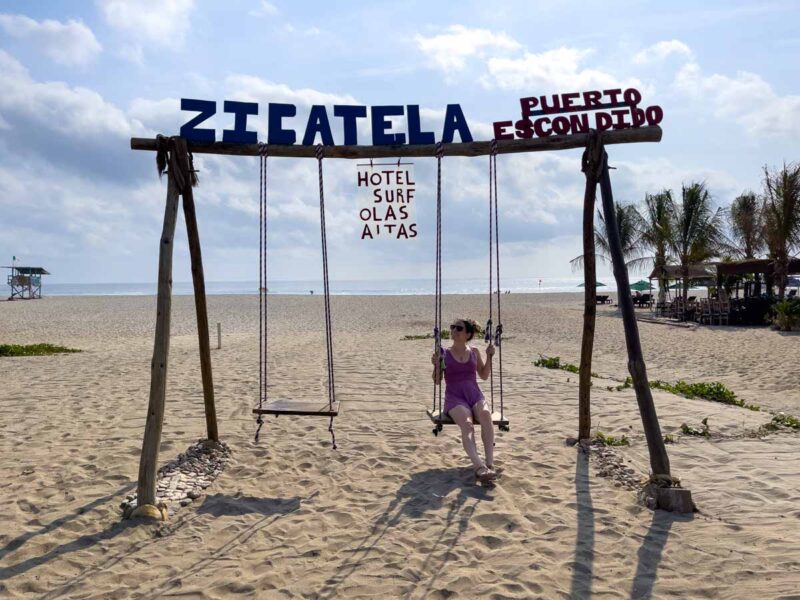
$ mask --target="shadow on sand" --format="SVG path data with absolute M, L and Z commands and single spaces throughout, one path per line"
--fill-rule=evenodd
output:
M 56 599 L 73 592 L 75 588 L 98 573 L 109 569 L 119 562 L 129 558 L 137 552 L 207 514 L 216 518 L 231 515 L 259 514 L 261 518 L 240 532 L 211 553 L 181 573 L 181 577 L 201 570 L 235 547 L 247 541 L 256 533 L 284 515 L 297 511 L 301 504 L 301 498 L 276 499 L 216 494 L 207 497 L 196 512 L 187 512 L 172 522 L 161 524 L 154 532 L 154 536 L 124 546 L 119 551 L 102 555 L 105 559 L 93 564 L 71 579 L 42 596 L 43 599 Z M 114 523 L 105 530 L 80 536 L 76 539 L 58 546 L 40 556 L 33 557 L 11 566 L 0 568 L 0 581 L 26 572 L 51 560 L 79 550 L 84 550 L 117 536 L 128 529 L 141 525 L 141 521 L 123 521 Z M 28 538 L 55 530 L 57 526 L 76 517 L 72 515 L 57 520 L 41 530 L 15 539 L 7 545 L 18 549 Z M 78 511 L 87 510 L 106 502 L 132 488 L 136 484 L 130 484 L 114 494 L 95 500 Z M 170 578 L 155 591 L 164 591 L 176 582 Z
M 132 490 L 136 485 L 135 481 L 126 484 L 113 493 L 100 497 L 78 508 L 74 512 L 56 519 L 37 530 L 25 533 L 9 541 L 0 551 L 0 561 L 9 554 L 17 550 L 30 540 L 57 530 L 66 524 Z M 21 573 L 46 562 L 59 555 L 91 546 L 98 541 L 112 537 L 118 533 L 118 529 L 111 528 L 107 531 L 82 536 L 74 541 L 59 546 L 41 556 L 31 558 L 11 566 L 5 567 L 0 567 L 0 581 Z
M 649 600 L 652 596 L 653 589 L 657 576 L 657 570 L 662 558 L 663 551 L 667 542 L 672 524 L 677 521 L 686 522 L 693 520 L 693 514 L 679 514 L 655 509 L 650 527 L 637 554 L 638 561 L 630 596 L 631 600 Z
M 447 563 L 452 549 L 466 530 L 471 516 L 481 501 L 492 501 L 493 497 L 489 493 L 493 486 L 483 487 L 474 483 L 474 475 L 471 469 L 457 468 L 438 468 L 415 473 L 398 490 L 395 497 L 387 508 L 376 520 L 368 533 L 356 548 L 349 550 L 351 556 L 340 563 L 336 568 L 336 574 L 328 579 L 316 598 L 322 599 L 343 596 L 342 586 L 358 569 L 362 568 L 372 552 L 386 535 L 405 518 L 420 519 L 442 508 L 445 504 L 449 505 L 447 514 L 442 521 L 441 532 L 428 552 L 425 561 L 420 570 L 421 575 L 428 572 L 437 554 L 437 549 L 442 546 L 438 561 L 428 582 L 424 585 L 421 580 L 415 586 L 422 598 L 427 597 Z M 455 497 L 447 497 L 457 490 Z M 475 500 L 467 506 L 468 500 Z
M 589 455 L 578 448 L 576 460 L 575 483 L 577 511 L 577 526 L 576 541 L 570 592 L 570 598 L 577 599 L 591 598 L 594 555 L 594 538 L 595 532 L 593 507 L 590 489 L 589 470 Z

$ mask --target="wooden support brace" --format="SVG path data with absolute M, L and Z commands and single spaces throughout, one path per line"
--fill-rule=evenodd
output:
M 203 266 L 199 235 L 192 186 L 187 183 L 183 195 L 183 207 L 187 230 L 188 246 L 189 246 L 199 342 L 200 360 L 207 434 L 209 440 L 218 441 L 219 437 L 216 414 L 210 349 L 209 328 Z M 185 161 L 188 168 L 188 156 Z M 180 144 L 184 149 L 186 144 Z
M 138 476 L 137 499 L 138 506 L 155 505 L 159 448 L 163 424 L 170 336 L 173 243 L 177 216 L 179 192 L 171 171 L 168 176 L 168 187 L 163 227 L 160 244 L 159 257 L 157 308 L 156 328 L 153 355 L 151 363 L 151 380 L 148 410 Z
M 635 312 L 631 295 L 628 274 L 623 255 L 609 173 L 607 154 L 603 150 L 600 183 L 603 210 L 613 267 L 613 271 L 618 291 L 618 303 L 622 316 L 628 356 L 628 367 L 634 386 L 638 405 L 646 437 L 650 458 L 650 464 L 653 475 L 670 478 L 670 464 L 657 416 L 647 375 Z

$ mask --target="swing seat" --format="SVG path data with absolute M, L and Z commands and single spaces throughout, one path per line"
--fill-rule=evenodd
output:
M 425 411 L 433 423 L 438 426 L 449 425 L 453 425 L 455 424 L 451 417 L 442 411 L 435 411 L 428 409 Z M 506 429 L 509 425 L 509 421 L 505 415 L 498 412 L 492 412 L 492 423 L 499 426 L 500 429 Z
M 258 415 L 285 415 L 308 416 L 334 417 L 339 415 L 339 402 L 329 403 L 327 400 L 323 401 L 297 401 L 285 399 L 278 399 L 267 402 L 262 408 L 254 408 L 252 412 Z

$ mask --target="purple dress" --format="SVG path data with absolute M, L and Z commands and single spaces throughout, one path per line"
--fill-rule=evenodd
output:
M 445 366 L 444 377 L 446 385 L 445 392 L 444 412 L 447 414 L 458 405 L 465 406 L 471 413 L 473 407 L 485 398 L 477 383 L 477 353 L 470 349 L 470 358 L 465 362 L 457 361 L 449 350 L 445 350 Z

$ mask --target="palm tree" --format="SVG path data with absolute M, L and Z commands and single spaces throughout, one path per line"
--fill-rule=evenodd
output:
M 641 267 L 644 249 L 642 243 L 642 218 L 637 209 L 634 205 L 623 205 L 619 203 L 615 203 L 616 214 L 626 267 L 635 269 Z M 612 264 L 610 247 L 604 215 L 598 209 L 597 214 L 599 222 L 599 226 L 595 228 L 595 245 L 597 258 L 609 265 Z M 580 255 L 570 261 L 574 269 L 583 269 L 584 255 Z
M 763 206 L 766 244 L 769 252 L 769 256 L 773 261 L 775 273 L 778 279 L 779 299 L 784 298 L 790 256 L 800 245 L 800 165 L 784 165 L 783 169 L 772 174 L 766 166 L 764 170 L 764 201 Z
M 718 255 L 723 240 L 722 233 L 722 209 L 713 210 L 710 195 L 704 183 L 693 183 L 688 186 L 682 186 L 682 200 L 680 205 L 673 203 L 670 247 L 681 269 L 683 280 L 683 300 L 687 301 L 689 285 L 689 265 L 696 263 L 700 263 Z
M 764 221 L 762 207 L 762 203 L 754 192 L 745 192 L 734 200 L 727 214 L 730 236 L 729 242 L 725 244 L 725 250 L 734 257 L 745 259 L 754 259 L 761 253 L 765 246 L 764 233 Z
M 646 194 L 642 219 L 641 239 L 643 247 L 652 251 L 653 256 L 645 259 L 653 261 L 654 270 L 658 274 L 659 286 L 659 301 L 663 302 L 668 282 L 663 273 L 663 268 L 668 264 L 669 256 L 670 240 L 672 233 L 672 215 L 674 208 L 674 203 L 671 190 L 665 190 L 656 194 Z

